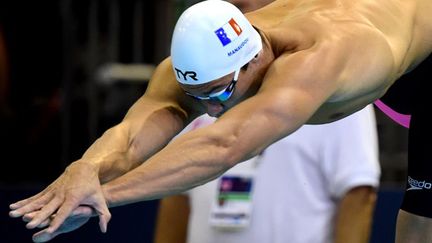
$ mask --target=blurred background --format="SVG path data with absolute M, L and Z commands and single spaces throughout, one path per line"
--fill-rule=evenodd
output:
M 104 130 L 120 121 L 131 104 L 142 95 L 155 65 L 169 55 L 169 44 L 174 25 L 182 10 L 198 1 L 176 0 L 89 0 L 49 0 L 41 1 L 19 0 L 1 0 L 0 5 L 0 136 L 1 140 L 0 195 L 0 243 L 31 242 L 32 231 L 25 230 L 24 223 L 17 219 L 9 219 L 7 214 L 9 203 L 35 193 L 46 186 L 60 174 L 69 163 L 79 158 L 85 150 Z M 405 184 L 407 152 L 407 130 L 389 120 L 380 110 L 376 111 L 380 145 L 380 156 L 382 171 L 381 184 L 372 241 L 383 243 L 392 236 L 393 220 L 396 216 Z M 78 231 L 56 238 L 53 242 L 148 242 L 152 242 L 153 226 L 158 200 L 113 209 L 109 232 L 104 235 L 98 232 L 96 219 Z M 419 74 L 413 73 L 409 78 L 420 78 Z

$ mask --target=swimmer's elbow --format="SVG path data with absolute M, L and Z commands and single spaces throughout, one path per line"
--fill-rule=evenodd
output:
M 220 159 L 220 163 L 226 168 L 230 168 L 234 166 L 240 162 L 242 157 L 241 153 L 242 152 L 237 149 L 236 148 L 236 144 L 239 144 L 240 142 L 238 138 L 235 134 L 230 134 L 232 135 L 224 136 L 218 136 L 215 141 L 217 141 L 212 145 L 214 146 L 213 150 L 217 152 L 216 153 Z
M 230 132 L 221 132 L 213 135 L 212 140 L 212 151 L 215 151 L 215 153 L 224 167 L 230 168 L 258 154 L 260 149 L 255 148 L 254 143 L 250 143 L 249 136 L 244 136 L 245 129 L 241 125 L 238 129 L 230 130 Z M 250 129 L 248 133 L 254 133 Z
M 187 141 L 182 145 L 187 149 L 193 148 L 191 155 L 194 154 L 192 160 L 197 161 L 201 161 L 209 166 L 215 166 L 220 167 L 224 170 L 228 169 L 234 166 L 241 161 L 242 155 L 241 150 L 238 149 L 238 145 L 242 143 L 239 141 L 239 137 L 232 133 L 228 134 L 213 129 L 209 132 L 208 130 L 200 132 L 195 136 Z

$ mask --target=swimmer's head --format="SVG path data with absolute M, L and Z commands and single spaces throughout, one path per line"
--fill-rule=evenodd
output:
M 178 82 L 187 85 L 197 85 L 207 83 L 232 73 L 238 73 L 240 69 L 255 57 L 262 48 L 261 37 L 239 9 L 232 4 L 222 0 L 208 0 L 196 4 L 187 9 L 180 17 L 175 27 L 171 45 L 171 56 L 175 76 Z

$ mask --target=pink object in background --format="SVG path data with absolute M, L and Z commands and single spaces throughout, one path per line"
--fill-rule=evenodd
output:
M 379 99 L 374 102 L 374 103 L 377 107 L 389 117 L 396 122 L 401 125 L 407 128 L 409 128 L 410 124 L 411 115 L 402 114 L 395 111 L 380 100 Z

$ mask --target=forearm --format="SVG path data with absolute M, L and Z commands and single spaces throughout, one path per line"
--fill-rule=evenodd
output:
M 130 170 L 137 162 L 132 156 L 128 156 L 131 150 L 130 145 L 131 137 L 127 135 L 128 125 L 124 123 L 121 123 L 109 129 L 89 147 L 82 157 L 82 158 L 74 163 L 88 163 L 93 164 L 98 172 L 99 178 L 102 183 L 118 177 Z
M 130 111 L 124 120 L 119 124 L 106 131 L 101 137 L 94 142 L 79 161 L 94 164 L 99 172 L 99 177 L 102 183 L 109 181 L 120 176 L 138 166 L 155 153 L 164 147 L 170 140 L 174 136 L 182 129 L 184 121 L 180 116 L 178 111 L 170 106 L 161 104 L 157 105 L 146 105 L 148 106 L 140 105 L 134 109 L 140 111 Z M 139 112 L 139 116 L 134 114 Z
M 374 188 L 366 186 L 362 186 L 353 189 L 341 200 L 337 216 L 335 228 L 335 243 L 344 243 L 348 242 L 353 243 L 368 243 L 371 230 L 373 211 L 375 207 L 376 197 L 376 193 Z
M 162 150 L 144 163 L 120 177 L 103 185 L 103 189 L 110 207 L 118 206 L 139 201 L 161 198 L 167 195 L 176 194 L 206 182 L 218 176 L 234 165 L 233 161 L 226 158 L 226 152 L 207 141 L 191 139 L 192 141 L 183 140 L 182 142 L 176 141 L 168 145 Z

